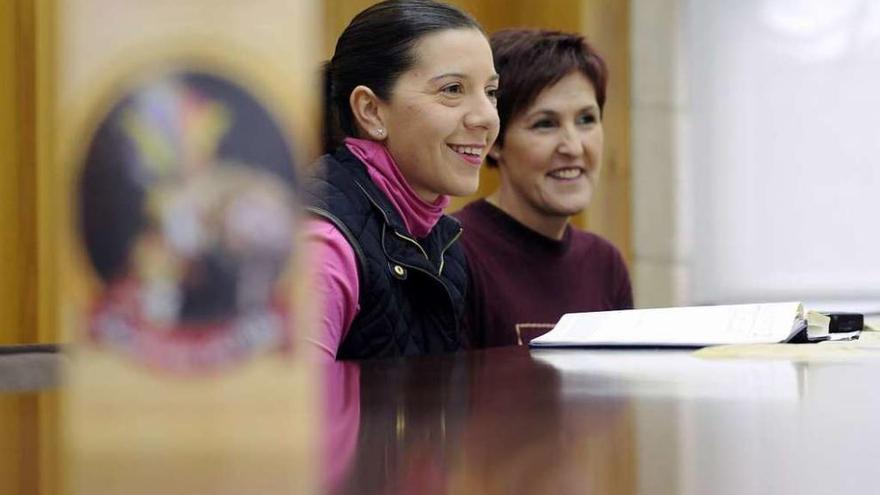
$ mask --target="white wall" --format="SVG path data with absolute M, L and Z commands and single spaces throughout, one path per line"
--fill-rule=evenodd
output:
M 636 296 L 640 306 L 784 299 L 815 301 L 880 301 L 880 5 L 872 0 L 823 1 L 815 0 L 634 0 L 632 9 L 633 45 L 633 151 Z

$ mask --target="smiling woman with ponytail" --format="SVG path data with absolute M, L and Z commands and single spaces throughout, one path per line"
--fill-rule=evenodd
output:
M 314 166 L 306 186 L 307 207 L 312 216 L 308 223 L 308 240 L 315 262 L 314 285 L 324 307 L 319 333 L 311 340 L 320 355 L 329 359 L 357 359 L 434 354 L 458 350 L 463 345 L 459 326 L 468 279 L 463 253 L 457 241 L 462 231 L 458 222 L 442 213 L 450 195 L 465 196 L 477 190 L 481 163 L 496 138 L 499 125 L 494 97 L 498 82 L 488 41 L 475 19 L 456 8 L 429 0 L 391 0 L 374 5 L 357 15 L 341 35 L 332 58 L 325 66 L 325 154 Z

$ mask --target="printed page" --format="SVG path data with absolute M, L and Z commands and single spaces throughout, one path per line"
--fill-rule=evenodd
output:
M 771 343 L 787 341 L 796 327 L 795 323 L 803 319 L 803 308 L 798 302 L 669 308 L 567 314 L 562 317 L 553 330 L 531 341 L 532 346 L 700 346 L 724 344 Z

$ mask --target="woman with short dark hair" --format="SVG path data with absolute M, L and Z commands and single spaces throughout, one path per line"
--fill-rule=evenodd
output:
M 307 181 L 308 241 L 317 264 L 314 282 L 325 308 L 318 333 L 312 340 L 324 357 L 340 359 L 406 356 L 455 351 L 463 345 L 458 323 L 463 310 L 467 279 L 463 253 L 457 242 L 462 229 L 457 221 L 443 214 L 449 195 L 464 196 L 476 191 L 482 161 L 498 134 L 498 119 L 494 101 L 498 82 L 487 38 L 473 18 L 454 7 L 427 0 L 395 0 L 378 3 L 357 15 L 339 38 L 332 59 L 326 64 L 326 128 L 324 133 L 328 154 L 321 158 Z
M 502 85 L 497 95 L 501 132 L 488 157 L 490 165 L 499 168 L 501 187 L 487 198 L 470 204 L 457 214 L 466 230 L 462 238 L 470 268 L 471 285 L 464 323 L 476 347 L 525 343 L 552 328 L 563 313 L 625 309 L 633 306 L 629 275 L 619 251 L 603 237 L 571 227 L 570 218 L 587 208 L 598 181 L 604 139 L 602 121 L 608 73 L 604 60 L 580 35 L 540 30 L 517 29 L 498 32 L 490 40 Z

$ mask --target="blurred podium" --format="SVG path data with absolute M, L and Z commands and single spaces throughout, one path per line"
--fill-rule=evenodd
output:
M 53 86 L 47 113 L 54 124 L 52 155 L 53 178 L 47 196 L 56 273 L 53 316 L 64 340 L 72 342 L 61 407 L 60 483 L 46 490 L 74 494 L 126 493 L 308 493 L 316 491 L 314 375 L 293 341 L 311 330 L 303 278 L 304 255 L 297 244 L 297 168 L 317 150 L 318 54 L 309 49 L 322 33 L 317 0 L 242 2 L 207 0 L 144 2 L 136 0 L 72 0 L 54 3 Z

